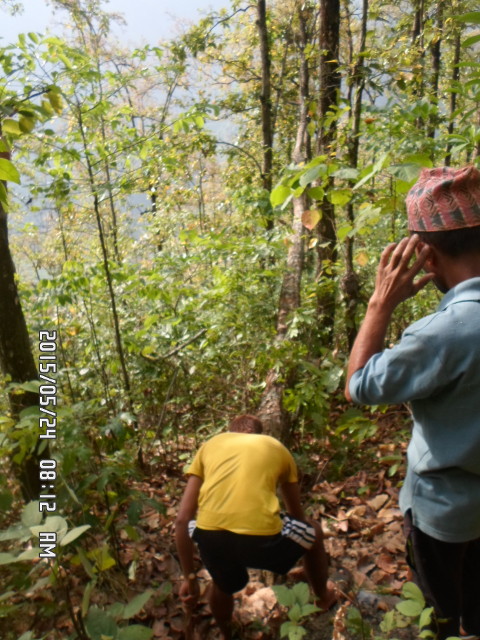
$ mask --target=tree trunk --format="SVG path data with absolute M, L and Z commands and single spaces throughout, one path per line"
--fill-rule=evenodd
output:
M 262 135 L 263 149 L 262 172 L 262 186 L 269 195 L 272 188 L 273 141 L 273 128 L 272 109 L 271 86 L 271 66 L 270 51 L 266 15 L 266 0 L 258 0 L 257 7 L 257 25 L 260 43 L 261 71 L 262 81 L 260 98 L 261 106 Z M 271 208 L 266 220 L 267 229 L 272 229 L 274 225 Z
M 88 151 L 88 144 L 81 106 L 78 102 L 76 105 L 76 115 L 78 127 L 81 135 L 87 168 L 90 189 L 93 200 L 93 205 L 102 255 L 104 269 L 111 307 L 111 315 L 113 323 L 115 342 L 118 357 L 122 374 L 124 390 L 126 396 L 125 400 L 130 414 L 136 419 L 133 403 L 133 398 L 129 374 L 127 366 L 120 328 L 120 322 L 117 307 L 117 298 L 114 290 L 107 246 L 100 210 L 100 206 L 95 178 L 92 165 Z
M 438 106 L 439 84 L 441 65 L 441 49 L 443 26 L 443 2 L 439 2 L 437 6 L 437 35 L 430 47 L 431 53 L 432 68 L 431 85 L 431 101 L 437 108 L 435 113 L 430 114 L 428 126 L 428 135 L 432 140 L 435 138 L 435 134 L 438 123 Z M 434 162 L 433 151 L 432 151 L 432 159 Z
M 303 215 L 307 208 L 306 195 L 293 199 L 293 219 L 291 241 L 288 252 L 286 270 L 284 275 L 280 294 L 277 321 L 277 330 L 276 341 L 280 342 L 286 339 L 288 330 L 288 322 L 293 312 L 299 307 L 301 298 L 300 290 L 304 259 L 304 244 L 305 228 L 302 222 Z M 291 421 L 290 415 L 283 407 L 283 396 L 284 390 L 292 381 L 288 373 L 280 378 L 279 373 L 276 369 L 272 369 L 267 376 L 266 385 L 257 413 L 264 424 L 266 432 L 284 441 L 289 440 Z M 299 124 L 297 130 L 296 142 L 292 156 L 292 160 L 297 164 L 307 159 L 307 135 L 309 92 L 309 76 L 308 63 L 305 56 L 305 48 L 307 44 L 306 22 L 304 12 L 299 8 L 299 44 L 301 59 L 299 83 L 299 97 L 300 103 Z
M 33 356 L 27 328 L 20 301 L 16 282 L 15 269 L 9 246 L 7 214 L 0 202 L 0 366 L 3 374 L 9 377 L 11 382 L 20 383 L 38 379 L 37 367 Z M 41 443 L 37 437 L 33 452 L 29 452 L 21 462 L 13 463 L 13 470 L 20 484 L 23 496 L 27 501 L 38 499 L 40 492 L 38 447 Z M 18 394 L 9 393 L 9 400 L 12 418 L 16 420 L 22 410 L 34 406 L 39 406 L 39 394 L 31 392 L 25 392 Z M 0 157 L 9 158 L 9 153 L 1 152 Z M 44 450 L 44 455 L 49 456 Z
M 450 94 L 450 110 L 448 130 L 449 135 L 453 134 L 455 127 L 455 114 L 457 106 L 457 92 L 456 88 L 460 79 L 460 69 L 459 65 L 461 57 L 461 27 L 456 27 L 454 57 L 452 69 L 451 85 L 453 89 Z M 452 143 L 449 142 L 446 150 L 445 165 L 450 167 L 451 161 L 451 155 Z
M 339 42 L 340 32 L 340 0 L 320 0 L 320 25 L 319 44 L 321 51 L 319 71 L 320 79 L 319 114 L 320 128 L 317 141 L 317 155 L 329 155 L 335 151 L 334 147 L 336 142 L 337 126 L 335 118 L 327 126 L 324 121 L 328 113 L 337 106 L 340 89 L 341 78 L 338 68 Z M 320 286 L 317 300 L 319 320 L 325 331 L 324 341 L 330 342 L 333 336 L 336 309 L 333 265 L 337 258 L 337 241 L 335 229 L 335 212 L 334 205 L 324 196 L 321 206 L 322 217 L 318 227 L 319 242 L 317 246 L 318 266 L 317 279 L 325 278 L 324 286 Z M 327 189 L 333 189 L 334 180 L 330 179 Z
M 414 22 L 412 32 L 412 45 L 417 48 L 418 52 L 419 73 L 416 73 L 413 69 L 413 75 L 415 79 L 415 87 L 413 93 L 418 99 L 422 98 L 424 95 L 424 71 L 425 61 L 424 38 L 424 15 L 425 9 L 424 4 L 424 0 L 416 0 L 415 5 Z M 417 128 L 421 130 L 425 129 L 425 122 L 422 117 L 417 117 Z
M 361 35 L 357 59 L 353 66 L 351 81 L 351 99 L 352 127 L 347 140 L 349 166 L 356 169 L 358 164 L 360 133 L 360 127 L 362 107 L 362 98 L 365 85 L 364 54 L 366 46 L 367 23 L 368 19 L 369 1 L 363 0 Z M 360 301 L 360 289 L 358 277 L 354 267 L 353 260 L 354 238 L 346 237 L 346 272 L 342 279 L 341 286 L 345 304 L 345 321 L 349 351 L 352 347 L 357 333 L 356 316 L 357 307 Z M 347 206 L 347 215 L 350 223 L 353 227 L 355 221 L 353 205 L 350 201 Z M 350 186 L 354 187 L 352 182 Z

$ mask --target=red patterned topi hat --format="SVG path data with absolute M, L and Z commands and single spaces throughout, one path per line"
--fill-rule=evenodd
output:
M 447 167 L 431 169 L 423 169 L 416 184 L 409 191 L 406 200 L 408 219 L 408 227 L 410 231 L 444 231 L 476 226 L 480 225 L 480 172 L 473 165 L 458 169 Z

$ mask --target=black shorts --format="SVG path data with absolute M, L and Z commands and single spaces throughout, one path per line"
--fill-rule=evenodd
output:
M 411 510 L 405 513 L 405 532 L 407 539 L 407 560 L 413 572 L 414 580 L 421 589 L 428 605 L 433 607 L 435 611 L 437 639 L 442 640 L 446 638 L 459 636 L 460 623 L 466 633 L 478 636 L 480 632 L 480 539 L 462 543 L 451 543 L 440 541 L 431 537 L 413 525 Z
M 283 518 L 283 527 L 280 533 L 273 535 L 249 535 L 233 533 L 227 530 L 211 530 L 199 529 L 192 520 L 190 524 L 191 537 L 197 543 L 202 561 L 219 589 L 225 593 L 232 594 L 243 589 L 249 581 L 248 568 L 266 570 L 281 574 L 287 573 L 315 542 L 315 529 L 310 525 L 286 515 Z

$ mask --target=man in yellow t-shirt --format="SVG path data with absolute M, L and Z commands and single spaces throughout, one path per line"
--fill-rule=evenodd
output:
M 321 607 L 327 609 L 335 603 L 336 595 L 332 584 L 328 582 L 328 564 L 320 524 L 306 522 L 301 504 L 296 464 L 288 450 L 276 439 L 262 434 L 263 426 L 258 417 L 243 415 L 232 420 L 228 432 L 212 437 L 199 449 L 187 473 L 189 477 L 176 520 L 176 543 L 184 578 L 179 597 L 189 606 L 193 606 L 198 596 L 198 585 L 194 569 L 194 550 L 192 539 L 197 543 L 202 559 L 213 580 L 209 606 L 225 640 L 230 640 L 234 593 L 244 588 L 248 582 L 248 568 L 264 569 L 283 574 L 288 572 L 303 555 L 307 577 Z M 281 516 L 277 488 L 279 488 L 288 514 Z

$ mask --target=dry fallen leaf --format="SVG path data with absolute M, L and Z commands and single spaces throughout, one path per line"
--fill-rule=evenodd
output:
M 244 594 L 241 599 L 240 607 L 237 613 L 238 618 L 242 624 L 246 625 L 258 618 L 263 621 L 268 620 L 269 616 L 278 603 L 274 591 L 269 587 L 264 587 L 257 590 L 250 595 Z
M 376 559 L 376 565 L 386 573 L 391 574 L 395 573 L 397 567 L 397 563 L 394 557 L 388 553 L 384 552 Z
M 380 494 L 367 501 L 367 503 L 370 507 L 376 511 L 378 511 L 387 503 L 390 498 L 387 494 Z

